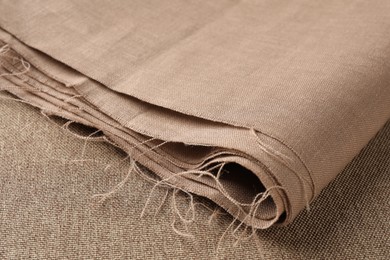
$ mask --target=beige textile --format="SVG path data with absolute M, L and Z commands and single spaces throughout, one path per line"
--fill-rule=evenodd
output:
M 288 224 L 328 185 L 390 119 L 390 74 L 389 61 L 390 1 L 384 1 L 185 1 L 0 1 L 1 76 L 0 83 L 5 90 L 38 107 L 48 116 L 56 115 L 102 130 L 107 139 L 119 146 L 136 161 L 163 179 L 157 183 L 209 198 L 247 226 L 262 229 L 278 224 Z M 185 224 L 188 219 L 180 215 Z
M 200 205 L 196 205 L 196 220 L 189 227 L 194 239 L 179 237 L 171 228 L 174 213 L 169 198 L 158 214 L 154 216 L 166 191 L 157 188 L 144 218 L 139 217 L 153 184 L 134 174 L 124 187 L 102 205 L 95 206 L 91 197 L 95 194 L 104 193 L 111 189 L 126 176 L 130 164 L 123 152 L 103 142 L 93 140 L 83 141 L 43 117 L 40 112 L 28 105 L 1 98 L 0 106 L 0 259 L 265 259 L 269 260 L 282 259 L 363 259 L 388 260 L 390 243 L 390 199 L 390 123 L 386 126 L 370 143 L 318 197 L 311 205 L 310 211 L 302 211 L 293 223 L 285 227 L 272 227 L 266 230 L 258 230 L 253 240 L 243 241 L 234 248 L 235 241 L 229 230 L 217 248 L 218 242 L 232 220 L 230 216 L 221 213 L 208 224 L 211 211 Z M 188 201 L 179 196 L 178 206 L 184 210 L 188 207 Z M 198 202 L 204 203 L 213 209 L 213 205 L 198 198 Z

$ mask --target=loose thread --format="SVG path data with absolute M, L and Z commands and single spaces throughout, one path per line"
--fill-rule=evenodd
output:
M 304 182 L 308 182 L 312 189 L 312 197 L 314 197 L 314 183 L 304 178 L 298 173 L 294 170 L 284 158 L 289 158 L 287 159 L 291 160 L 289 157 L 281 153 L 274 150 L 263 143 L 260 139 L 256 132 L 252 127 L 250 131 L 256 138 L 257 143 L 259 144 L 259 148 L 264 152 L 273 158 L 284 166 L 292 172 L 293 172 L 295 176 L 297 176 L 300 182 L 301 183 L 307 210 L 311 210 L 309 204 L 311 200 L 309 197 L 309 195 L 306 190 Z
M 17 72 L 7 73 L 0 74 L 0 77 L 9 76 L 16 76 L 21 75 L 26 73 L 30 70 L 31 66 L 30 63 L 29 63 L 22 58 L 16 58 L 14 59 L 19 60 L 24 68 L 24 71 Z
M 96 137 L 92 136 L 102 131 L 98 129 L 87 136 L 83 136 L 76 133 L 70 129 L 70 125 L 78 122 L 72 121 L 67 121 L 66 123 L 62 125 L 62 128 L 66 130 L 70 133 L 76 137 L 85 141 L 83 148 L 82 153 L 84 156 L 86 143 L 88 141 L 104 141 L 103 137 L 101 136 Z
M 100 197 L 101 197 L 101 200 L 99 200 L 100 203 L 104 202 L 109 197 L 114 194 L 121 189 L 128 180 L 130 177 L 133 171 L 136 171 L 136 169 L 139 169 L 136 165 L 137 160 L 142 156 L 151 151 L 167 143 L 167 141 L 152 147 L 148 149 L 142 153 L 136 158 L 131 161 L 131 165 L 128 172 L 123 180 L 119 183 L 110 191 L 106 193 L 102 194 L 96 194 L 92 196 L 93 198 Z M 142 144 L 138 144 L 134 146 L 130 149 L 134 149 L 137 147 L 141 145 Z M 144 143 L 148 142 L 155 139 L 153 138 L 150 139 L 143 142 Z
M 0 48 L 0 55 L 3 55 L 7 53 L 10 49 L 10 48 L 9 44 L 6 44 L 1 47 Z

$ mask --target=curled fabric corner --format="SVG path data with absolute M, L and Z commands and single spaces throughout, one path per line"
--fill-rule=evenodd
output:
M 157 1 L 150 10 L 135 2 L 100 4 L 90 2 L 59 4 L 50 2 L 50 7 L 42 11 L 37 3 L 12 4 L 0 3 L 0 88 L 41 109 L 43 116 L 58 116 L 68 120 L 65 129 L 75 122 L 96 129 L 104 135 L 96 137 L 97 132 L 82 137 L 86 143 L 90 139 L 109 142 L 127 152 L 131 162 L 128 174 L 109 192 L 95 196 L 101 203 L 123 187 L 134 172 L 153 184 L 140 216 L 145 216 L 157 188 L 167 188 L 166 192 L 156 212 L 160 211 L 171 190 L 172 227 L 178 234 L 191 238 L 189 227 L 195 217 L 194 194 L 208 198 L 233 216 L 232 233 L 238 242 L 252 237 L 256 229 L 264 229 L 274 225 L 288 225 L 304 209 L 310 210 L 310 204 L 321 191 L 359 152 L 390 118 L 390 72 L 388 64 L 390 40 L 382 38 L 390 29 L 390 3 L 380 0 L 373 4 L 345 1 L 306 4 L 300 1 L 264 5 L 264 1 L 220 1 L 212 5 L 205 3 L 175 3 L 178 13 L 162 12 L 165 1 Z M 189 207 L 183 210 L 176 205 L 181 191 L 189 200 Z M 92 13 L 102 13 L 101 21 L 96 21 Z M 365 19 L 348 20 L 365 12 Z M 179 28 L 172 30 L 179 23 Z

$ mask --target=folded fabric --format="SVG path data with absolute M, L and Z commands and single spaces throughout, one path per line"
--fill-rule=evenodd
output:
M 162 178 L 158 183 L 210 198 L 244 224 L 255 228 L 267 228 L 274 224 L 288 224 L 349 163 L 390 118 L 390 69 L 387 63 L 390 57 L 390 8 L 389 1 L 276 1 L 178 1 L 134 1 L 0 1 L 0 86 L 25 101 L 40 108 L 45 115 L 56 115 L 102 130 L 107 139 L 125 150 L 134 160 Z

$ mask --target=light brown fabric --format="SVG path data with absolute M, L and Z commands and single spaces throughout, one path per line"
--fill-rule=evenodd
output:
M 0 231 L 0 258 L 5 259 L 271 259 L 384 259 L 388 259 L 390 240 L 389 202 L 390 190 L 390 123 L 386 126 L 337 178 L 326 188 L 311 205 L 311 210 L 302 212 L 293 223 L 286 227 L 274 227 L 256 232 L 257 240 L 243 241 L 234 248 L 234 239 L 228 231 L 216 251 L 218 241 L 233 219 L 229 216 L 220 214 L 208 224 L 211 211 L 200 205 L 196 205 L 196 220 L 189 227 L 194 239 L 183 238 L 172 231 L 171 225 L 174 213 L 169 198 L 156 216 L 154 215 L 166 191 L 162 189 L 157 189 L 149 206 L 145 217 L 141 218 L 140 214 L 153 185 L 134 173 L 124 187 L 102 205 L 96 206 L 91 198 L 94 194 L 103 193 L 111 189 L 126 176 L 130 164 L 125 153 L 103 142 L 91 140 L 83 141 L 43 117 L 39 111 L 25 104 L 2 98 L 0 104 Z M 183 211 L 188 207 L 188 201 L 179 196 L 178 205 Z M 198 197 L 197 202 L 204 203 L 213 209 L 213 205 Z
M 255 228 L 266 228 L 276 223 L 289 224 L 358 153 L 390 118 L 390 74 L 388 65 L 390 40 L 383 36 L 390 30 L 390 6 L 388 1 L 361 2 L 357 1 L 237 1 L 200 2 L 168 1 L 94 2 L 90 1 L 64 2 L 36 1 L 27 2 L 2 1 L 0 12 L 1 42 L 4 47 L 1 58 L 2 77 L 0 82 L 6 90 L 40 108 L 48 115 L 58 115 L 102 130 L 108 138 L 161 178 L 164 184 L 206 197 L 217 203 L 242 222 Z

